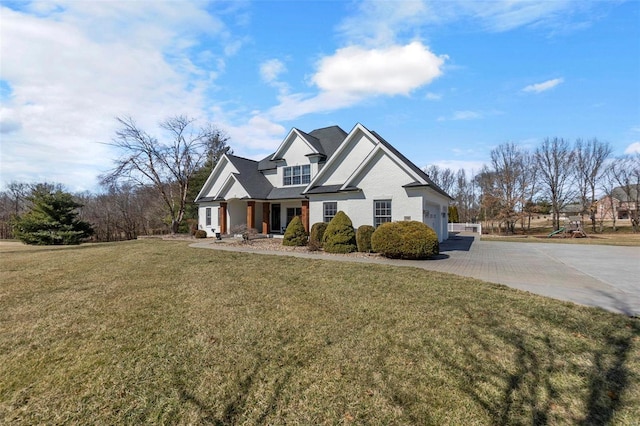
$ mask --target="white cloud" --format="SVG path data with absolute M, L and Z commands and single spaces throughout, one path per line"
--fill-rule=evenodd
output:
M 347 40 L 349 44 L 360 44 L 370 46 L 390 45 L 396 43 L 398 33 L 408 30 L 412 30 L 423 22 L 431 20 L 434 16 L 430 7 L 426 1 L 416 1 L 412 0 L 394 1 L 365 0 L 359 3 L 357 13 L 347 18 L 338 26 L 338 30 Z
M 201 118 L 206 90 L 213 82 L 216 72 L 205 72 L 188 53 L 202 33 L 226 41 L 227 35 L 221 22 L 210 16 L 201 4 L 185 3 L 177 7 L 173 2 L 63 2 L 30 2 L 27 10 L 20 11 L 2 7 L 2 16 L 0 53 L 3 59 L 1 78 L 12 90 L 4 100 L 0 119 L 4 133 L 2 145 L 2 179 L 59 181 L 72 189 L 94 189 L 96 175 L 110 168 L 113 155 L 102 142 L 108 142 L 114 133 L 116 116 L 130 115 L 144 128 L 153 134 L 158 121 L 172 114 L 182 113 Z M 221 53 L 208 57 L 222 71 L 225 57 Z
M 555 79 L 548 80 L 541 83 L 533 84 L 529 85 L 522 89 L 525 92 L 529 92 L 540 93 L 551 89 L 562 83 L 565 80 L 562 78 L 557 78 Z
M 588 25 L 591 20 L 598 19 L 599 13 L 592 13 L 592 9 L 608 7 L 598 2 L 579 2 L 568 0 L 542 1 L 529 0 L 521 1 L 503 0 L 487 1 L 451 0 L 447 1 L 433 0 L 382 1 L 375 0 L 365 0 L 358 3 L 357 12 L 343 21 L 338 27 L 339 32 L 350 42 L 355 42 L 367 45 L 375 45 L 395 43 L 402 34 L 413 38 L 423 32 L 425 27 L 442 25 L 453 22 L 462 21 L 471 26 L 476 25 L 484 30 L 492 32 L 503 32 L 522 27 L 536 27 L 554 32 L 567 31 L 583 28 Z
M 483 113 L 475 111 L 465 110 L 461 111 L 457 111 L 450 116 L 446 117 L 447 116 L 441 116 L 437 118 L 437 121 L 454 121 L 471 120 L 483 118 Z
M 429 92 L 424 97 L 429 100 L 437 101 L 442 99 L 442 95 L 440 94 Z
M 404 45 L 398 45 L 377 49 L 368 49 L 357 46 L 350 46 L 337 50 L 334 55 L 322 58 L 319 62 L 317 72 L 312 76 L 311 82 L 321 90 L 315 96 L 299 93 L 281 96 L 279 105 L 272 108 L 268 113 L 275 119 L 291 119 L 314 112 L 332 111 L 354 105 L 370 97 L 381 96 L 409 95 L 412 91 L 428 84 L 443 73 L 442 68 L 447 55 L 437 56 L 419 41 Z
M 632 143 L 629 145 L 628 145 L 624 152 L 626 154 L 630 154 L 639 153 L 640 155 L 640 141 Z
M 260 66 L 260 73 L 261 77 L 265 82 L 270 83 L 274 82 L 278 79 L 279 75 L 286 71 L 284 63 L 277 59 L 272 59 L 262 63 Z
M 567 12 L 579 10 L 585 8 L 576 2 L 565 0 L 557 0 L 553 1 L 522 1 L 516 2 L 512 1 L 468 2 L 462 2 L 468 14 L 481 22 L 486 29 L 497 32 L 507 31 L 524 26 L 552 26 L 571 18 Z
M 232 146 L 238 155 L 244 156 L 253 151 L 258 151 L 263 158 L 267 153 L 272 152 L 278 147 L 286 133 L 286 129 L 281 125 L 276 123 L 261 115 L 253 115 L 246 124 L 235 126 L 227 123 L 224 128 L 232 140 Z
M 415 89 L 429 83 L 442 74 L 442 66 L 447 58 L 446 56 L 437 56 L 420 42 L 413 42 L 405 46 L 396 45 L 380 49 L 367 49 L 357 46 L 351 46 L 340 49 L 332 56 L 326 57 L 320 61 L 317 72 L 311 80 L 323 91 L 328 92 L 342 92 L 356 96 L 387 95 L 406 95 Z

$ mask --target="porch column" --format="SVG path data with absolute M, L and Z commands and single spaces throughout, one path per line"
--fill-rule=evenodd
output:
M 227 204 L 226 202 L 222 202 L 220 203 L 219 214 L 219 219 L 220 233 L 223 234 L 227 234 Z
M 309 226 L 309 201 L 307 200 L 302 200 L 302 215 L 301 219 L 305 230 L 307 232 L 309 232 L 310 227 Z
M 247 204 L 247 229 L 251 229 L 254 228 L 255 224 L 255 201 L 248 201 Z
M 268 202 L 263 202 L 262 224 L 262 233 L 264 234 L 268 234 L 269 232 L 270 210 L 270 203 Z

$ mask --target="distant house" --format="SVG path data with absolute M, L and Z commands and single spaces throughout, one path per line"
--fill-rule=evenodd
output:
M 614 217 L 619 220 L 630 219 L 637 216 L 637 211 L 639 203 L 639 192 L 637 187 L 630 186 L 632 187 L 618 187 L 614 188 L 610 196 L 606 196 L 598 200 L 598 217 L 603 219 L 610 220 L 614 218 Z
M 572 216 L 578 216 L 582 214 L 583 210 L 583 205 L 579 203 L 571 203 L 562 207 L 559 212 L 561 217 L 562 218 L 567 219 Z
M 220 159 L 195 200 L 199 207 L 199 228 L 212 235 L 217 232 L 226 234 L 243 225 L 265 234 L 282 234 L 293 217 L 300 216 L 306 229 L 315 222 L 329 222 L 340 209 L 349 216 L 356 228 L 364 224 L 377 226 L 384 222 L 408 220 L 421 221 L 435 230 L 440 241 L 447 238 L 447 221 L 448 207 L 451 197 L 440 188 L 421 170 L 378 134 L 358 123 L 348 134 L 336 125 L 307 133 L 293 127 L 274 153 L 259 161 L 226 154 Z

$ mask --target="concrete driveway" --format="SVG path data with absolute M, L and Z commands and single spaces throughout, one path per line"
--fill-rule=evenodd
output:
M 190 246 L 196 247 L 292 256 L 319 259 L 409 266 L 466 276 L 500 284 L 541 295 L 589 306 L 594 306 L 631 316 L 640 316 L 640 247 L 620 247 L 616 246 L 483 241 L 470 234 L 461 233 L 440 244 L 441 254 L 435 259 L 413 261 L 388 259 L 377 257 L 361 257 L 333 256 L 316 252 L 306 252 L 262 251 L 249 248 L 207 242 L 195 243 Z
M 441 247 L 442 259 L 426 263 L 423 268 L 467 276 L 505 285 L 545 296 L 589 306 L 595 306 L 632 316 L 640 316 L 640 247 L 622 247 L 618 246 L 482 241 L 471 235 L 460 234 L 449 239 Z

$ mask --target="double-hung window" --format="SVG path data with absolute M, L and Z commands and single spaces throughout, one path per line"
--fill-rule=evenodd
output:
M 212 212 L 210 207 L 206 208 L 206 226 L 211 226 L 212 220 L 212 215 L 211 217 Z
M 374 226 L 377 227 L 382 223 L 391 222 L 392 220 L 391 200 L 374 200 Z
M 283 172 L 283 186 L 307 184 L 310 183 L 310 178 L 311 174 L 310 165 L 303 165 L 301 166 L 294 166 L 284 167 Z
M 327 223 L 331 221 L 335 216 L 337 212 L 337 202 L 324 202 L 323 205 L 323 222 Z

